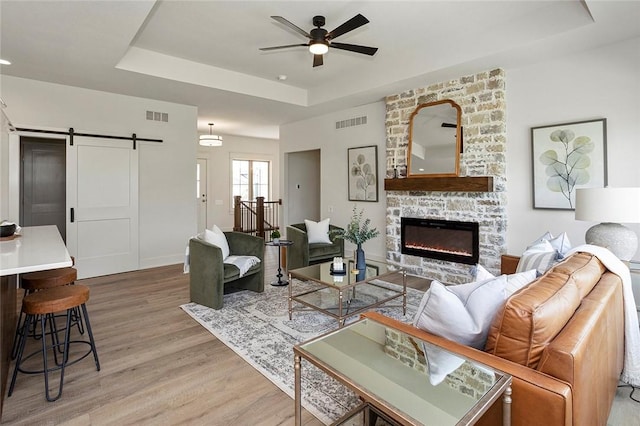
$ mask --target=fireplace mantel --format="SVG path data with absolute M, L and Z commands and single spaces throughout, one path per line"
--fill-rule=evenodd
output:
M 493 176 L 487 176 L 451 177 L 428 177 L 414 177 L 385 179 L 383 188 L 387 191 L 430 191 L 453 192 L 493 192 Z

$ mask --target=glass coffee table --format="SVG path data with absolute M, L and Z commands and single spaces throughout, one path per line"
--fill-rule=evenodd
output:
M 295 396 L 295 425 L 301 425 L 302 358 L 356 393 L 361 403 L 336 421 L 334 425 L 367 425 L 378 416 L 392 424 L 405 425 L 473 425 L 497 401 L 502 397 L 503 411 L 503 425 L 511 425 L 511 376 L 487 366 L 452 353 L 438 346 L 421 340 L 412 333 L 412 328 L 399 328 L 383 316 L 373 313 L 358 321 L 324 335 L 294 346 Z M 428 370 L 431 361 L 433 371 Z
M 345 264 L 345 274 L 332 274 L 332 262 L 322 263 L 296 269 L 289 271 L 289 319 L 291 320 L 294 311 L 309 310 L 316 310 L 337 319 L 339 328 L 343 326 L 345 319 L 386 303 L 395 299 L 401 299 L 402 303 L 397 307 L 402 307 L 404 316 L 406 312 L 406 272 L 383 262 L 371 261 L 366 261 L 366 269 L 362 271 L 355 270 L 353 260 L 348 260 Z M 390 277 L 395 274 L 399 274 L 402 278 L 402 286 L 390 285 L 380 280 Z M 299 284 L 295 284 L 292 278 L 296 278 L 305 283 L 304 290 Z M 294 306 L 296 303 L 303 306 Z

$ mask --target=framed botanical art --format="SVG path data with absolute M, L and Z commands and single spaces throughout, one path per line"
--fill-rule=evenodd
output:
M 378 183 L 377 172 L 378 168 L 377 159 L 377 146 L 367 146 L 348 149 L 348 197 L 350 201 L 359 201 L 378 202 Z
M 593 120 L 551 125 L 531 128 L 533 183 L 533 207 L 539 209 L 556 209 L 575 210 L 575 193 L 577 188 L 605 187 L 607 182 L 606 127 L 606 119 Z

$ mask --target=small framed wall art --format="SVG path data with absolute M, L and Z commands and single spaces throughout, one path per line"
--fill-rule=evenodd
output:
M 348 149 L 348 195 L 349 201 L 359 201 L 378 202 L 378 181 L 377 172 L 378 168 L 377 155 L 377 146 L 367 146 Z
M 533 207 L 537 209 L 556 209 L 575 210 L 575 193 L 577 188 L 602 187 L 607 186 L 606 124 L 606 118 L 584 121 L 535 127 L 531 128 L 533 184 Z

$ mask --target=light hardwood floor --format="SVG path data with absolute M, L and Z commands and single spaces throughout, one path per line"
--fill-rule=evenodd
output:
M 78 282 L 90 286 L 91 297 L 87 305 L 96 340 L 102 370 L 98 373 L 90 356 L 67 369 L 63 394 L 60 400 L 50 403 L 45 400 L 43 378 L 39 375 L 19 375 L 13 395 L 5 400 L 4 410 L 0 424 L 31 425 L 194 425 L 293 425 L 293 400 L 182 311 L 178 306 L 189 301 L 188 276 L 182 274 L 182 264 L 147 270 L 82 280 Z M 611 425 L 634 424 L 638 417 L 637 404 L 628 404 L 628 391 L 621 390 L 621 399 L 625 399 L 626 411 L 610 418 Z M 267 247 L 265 280 L 267 284 L 274 279 L 277 260 L 276 252 Z M 426 280 L 412 277 L 408 282 L 410 286 L 423 289 L 429 285 Z M 319 421 L 305 411 L 302 418 L 305 425 L 321 425 Z
M 90 287 L 91 297 L 87 304 L 101 365 L 101 371 L 97 373 L 92 358 L 87 358 L 67 369 L 62 398 L 51 404 L 44 399 L 43 376 L 19 374 L 13 395 L 6 399 L 0 424 L 33 425 L 47 424 L 84 425 L 132 424 L 145 425 L 205 424 L 210 425 L 293 425 L 293 400 L 182 311 L 178 306 L 189 301 L 188 276 L 182 274 L 182 264 L 141 271 L 107 276 L 78 281 Z M 273 279 L 275 264 L 267 247 L 267 283 Z M 321 425 L 314 417 L 305 412 L 303 418 L 306 425 Z

